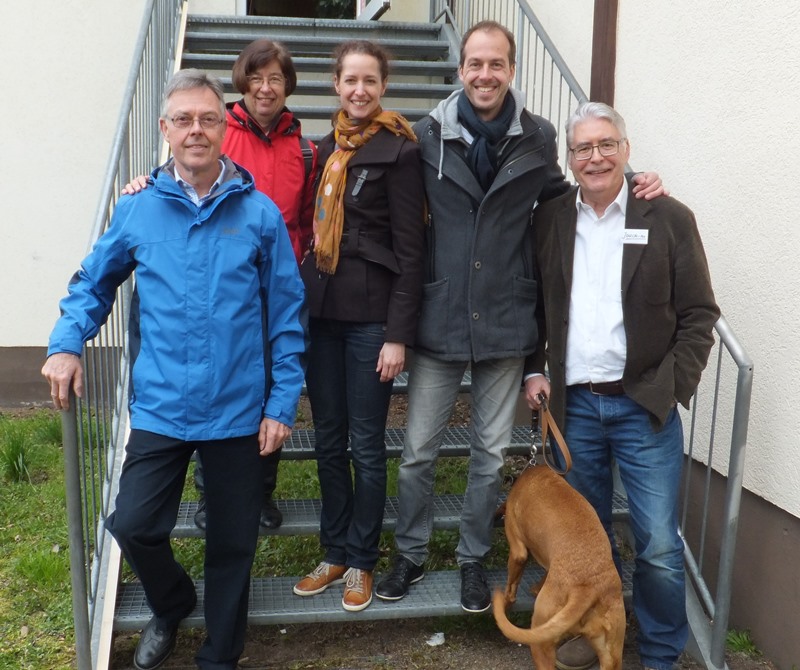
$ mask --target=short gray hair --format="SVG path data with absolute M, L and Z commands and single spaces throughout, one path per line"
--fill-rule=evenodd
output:
M 174 74 L 167 84 L 164 92 L 161 113 L 161 117 L 165 118 L 169 99 L 175 92 L 203 88 L 207 88 L 211 90 L 219 100 L 221 116 L 224 120 L 226 111 L 223 86 L 218 78 L 210 75 L 202 70 L 192 68 L 180 70 Z
M 578 107 L 568 119 L 565 125 L 566 133 L 567 145 L 571 147 L 576 125 L 589 119 L 603 119 L 609 121 L 621 134 L 622 138 L 627 138 L 625 122 L 622 116 L 614 109 L 605 103 L 597 102 L 583 102 Z

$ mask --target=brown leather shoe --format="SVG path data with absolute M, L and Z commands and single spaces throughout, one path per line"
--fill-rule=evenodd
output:
M 556 660 L 555 665 L 560 670 L 586 670 L 596 664 L 598 660 L 596 653 L 587 640 L 581 636 L 577 636 L 565 642 L 559 646 L 556 652 Z
M 331 564 L 323 561 L 316 568 L 297 583 L 293 588 L 293 592 L 299 596 L 312 596 L 323 592 L 331 585 L 342 583 L 344 580 L 343 578 L 347 570 L 345 566 Z
M 345 576 L 346 581 L 342 604 L 344 609 L 351 612 L 356 612 L 365 609 L 372 601 L 373 572 L 356 568 L 349 568 Z

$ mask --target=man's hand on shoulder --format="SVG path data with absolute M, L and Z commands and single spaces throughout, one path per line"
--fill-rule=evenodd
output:
M 668 197 L 669 191 L 663 187 L 662 181 L 657 173 L 653 172 L 645 172 L 641 173 L 637 173 L 633 178 L 634 185 L 633 190 L 635 197 L 650 200 L 663 195 Z
M 145 175 L 139 175 L 124 186 L 121 192 L 122 195 L 134 195 L 147 188 L 147 187 L 150 182 L 149 177 Z

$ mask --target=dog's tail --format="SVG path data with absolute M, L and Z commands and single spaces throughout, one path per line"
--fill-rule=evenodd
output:
M 494 591 L 493 602 L 493 614 L 498 627 L 507 638 L 518 643 L 528 645 L 557 640 L 567 634 L 580 620 L 587 610 L 585 594 L 575 592 L 571 592 L 564 607 L 542 625 L 528 629 L 518 627 L 508 619 L 505 609 L 505 598 L 502 590 L 498 589 Z

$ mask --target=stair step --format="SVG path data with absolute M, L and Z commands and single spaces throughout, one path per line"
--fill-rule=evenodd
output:
M 403 371 L 397 375 L 393 383 L 393 394 L 406 394 L 408 386 L 408 371 Z M 460 385 L 459 392 L 463 394 L 471 392 L 471 370 L 466 370 L 464 374 Z M 304 382 L 302 389 L 302 394 L 307 395 L 307 389 Z
M 383 98 L 416 98 L 440 100 L 447 97 L 453 92 L 460 89 L 460 85 L 450 84 L 396 83 L 390 80 Z M 330 80 L 299 80 L 292 95 L 313 95 L 334 97 L 336 93 Z M 230 76 L 219 77 L 226 93 L 237 93 Z
M 339 105 L 316 105 L 312 106 L 300 105 L 292 105 L 291 109 L 295 116 L 302 120 L 311 119 L 322 119 L 329 120 L 336 111 L 340 109 Z M 430 112 L 430 108 L 405 108 L 394 106 L 392 110 L 402 115 L 411 122 L 415 122 L 427 116 Z
M 406 597 L 399 601 L 385 602 L 376 597 L 368 608 L 358 613 L 348 613 L 341 606 L 342 585 L 331 587 L 321 594 L 311 597 L 299 597 L 293 594 L 292 587 L 301 577 L 256 578 L 251 581 L 248 623 L 252 625 L 278 625 L 319 622 L 360 621 L 459 615 L 465 614 L 460 605 L 460 573 L 455 570 L 427 572 L 425 578 L 413 586 Z M 137 630 L 142 628 L 152 616 L 139 583 L 122 584 L 118 592 L 114 624 L 115 630 Z M 528 564 L 519 588 L 517 600 L 511 610 L 518 611 L 531 611 L 534 604 L 530 589 L 544 574 L 540 567 Z M 185 627 L 203 627 L 204 583 L 199 580 L 196 584 L 198 600 L 195 610 L 181 623 Z M 623 593 L 626 600 L 630 600 L 633 569 L 633 562 L 623 562 Z M 504 588 L 506 581 L 506 569 L 487 570 L 487 575 L 491 588 Z
M 230 33 L 197 31 L 189 29 L 186 33 L 184 49 L 190 52 L 204 51 L 238 53 L 251 42 L 264 36 L 263 31 Z M 394 39 L 380 41 L 394 58 L 412 58 L 416 60 L 445 60 L 449 54 L 449 43 L 436 40 L 415 40 Z M 281 41 L 293 55 L 324 55 L 329 56 L 342 41 L 340 37 L 320 36 L 297 36 L 285 35 Z
M 427 77 L 455 78 L 458 64 L 446 61 L 426 61 L 390 60 L 389 65 L 390 77 L 394 75 L 417 75 Z M 213 71 L 220 70 L 230 73 L 232 69 L 238 54 L 232 53 L 182 53 L 182 67 L 191 67 Z M 331 57 L 313 57 L 293 56 L 292 60 L 298 73 L 316 73 L 333 74 L 334 62 Z
M 280 528 L 272 530 L 260 529 L 260 535 L 277 535 L 281 536 L 314 535 L 319 534 L 321 501 L 317 499 L 276 499 L 275 503 L 283 514 L 284 521 Z M 434 496 L 434 522 L 433 526 L 435 530 L 455 529 L 459 527 L 463 502 L 463 494 L 447 494 Z M 172 533 L 172 538 L 203 537 L 205 533 L 194 525 L 194 516 L 197 506 L 196 501 L 183 501 L 180 505 L 177 521 Z M 388 496 L 386 502 L 383 520 L 383 531 L 395 531 L 398 515 L 398 497 Z M 626 498 L 615 491 L 612 503 L 612 511 L 615 522 L 627 518 L 628 510 Z
M 293 430 L 289 439 L 284 445 L 282 453 L 282 459 L 301 460 L 314 458 L 314 434 L 312 429 Z M 469 427 L 447 427 L 443 436 L 442 445 L 439 452 L 441 456 L 470 456 L 470 442 Z M 530 428 L 526 426 L 514 426 L 507 453 L 511 455 L 524 455 L 530 453 Z M 388 458 L 399 458 L 402 452 L 405 433 L 405 428 L 386 428 L 386 446 Z
M 230 33 L 235 34 L 244 32 L 258 33 L 260 38 L 266 37 L 283 42 L 288 35 L 314 37 L 322 35 L 343 39 L 375 39 L 380 40 L 396 38 L 409 39 L 438 40 L 441 33 L 441 24 L 429 23 L 414 23 L 383 21 L 363 21 L 336 19 L 320 19 L 276 17 L 189 15 L 186 29 L 195 32 Z

